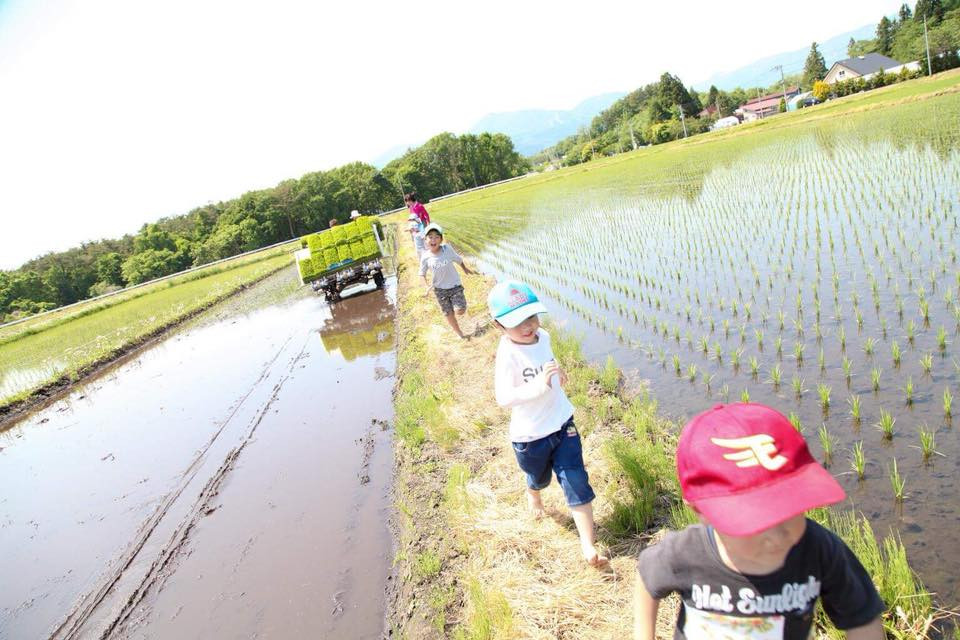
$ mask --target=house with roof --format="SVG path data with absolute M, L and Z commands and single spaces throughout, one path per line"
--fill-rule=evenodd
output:
M 744 121 L 751 121 L 763 118 L 775 114 L 779 112 L 779 107 L 781 99 L 789 100 L 800 93 L 800 88 L 796 86 L 789 87 L 784 91 L 776 92 L 755 98 L 748 101 L 736 109 L 734 113 Z
M 841 81 L 857 78 L 868 80 L 881 71 L 890 74 L 898 74 L 904 67 L 913 72 L 921 67 L 918 62 L 902 63 L 896 60 L 877 53 L 869 53 L 835 62 L 831 67 L 823 80 L 828 84 L 834 84 Z

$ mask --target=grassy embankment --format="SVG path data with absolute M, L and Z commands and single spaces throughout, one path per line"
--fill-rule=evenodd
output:
M 583 361 L 574 337 L 556 335 L 557 356 L 572 378 L 567 389 L 576 406 L 586 460 L 598 498 L 595 505 L 600 539 L 612 556 L 611 572 L 597 572 L 582 566 L 574 530 L 557 487 L 544 492 L 551 517 L 536 523 L 526 517 L 522 481 L 506 437 L 506 415 L 494 405 L 492 387 L 493 359 L 499 335 L 493 330 L 467 343 L 454 340 L 431 298 L 422 299 L 407 241 L 401 257 L 397 411 L 398 459 L 397 495 L 400 524 L 398 579 L 389 622 L 404 637 L 494 638 L 499 637 L 622 637 L 630 631 L 630 603 L 636 553 L 665 527 L 684 526 L 691 514 L 680 506 L 673 466 L 673 448 L 678 427 L 657 416 L 655 403 L 640 390 L 624 390 L 612 361 L 600 370 Z M 862 515 L 816 513 L 846 540 L 868 568 L 889 608 L 884 621 L 891 637 L 923 638 L 938 613 L 909 567 L 903 547 L 893 534 L 878 541 Z M 530 186 L 556 180 L 579 180 L 583 174 L 621 160 L 617 158 L 535 177 L 438 203 L 433 212 L 449 217 L 453 229 L 458 209 L 508 191 L 522 200 Z M 957 74 L 921 81 L 923 91 L 908 85 L 886 90 L 888 100 L 906 99 L 956 84 Z M 485 320 L 485 296 L 489 283 L 480 277 L 465 280 L 472 321 Z M 691 143 L 679 143 L 624 155 L 651 158 Z M 877 96 L 856 96 L 843 102 L 851 109 L 870 108 Z M 818 117 L 812 113 L 787 114 L 781 122 Z M 509 224 L 507 219 L 491 216 L 487 225 Z M 469 248 L 471 237 L 452 236 Z M 666 614 L 661 629 L 666 634 L 671 616 Z M 837 632 L 825 628 L 819 633 L 832 638 Z
M 144 341 L 164 331 L 259 280 L 291 264 L 288 248 L 280 247 L 265 252 L 193 272 L 145 287 L 46 315 L 0 330 L 0 415 L 15 409 L 39 393 L 44 394 L 65 386 Z

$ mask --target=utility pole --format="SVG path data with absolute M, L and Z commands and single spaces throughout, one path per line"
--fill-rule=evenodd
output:
M 631 138 L 633 148 L 634 152 L 638 147 L 632 123 L 632 121 L 628 121 Z
M 927 61 L 928 65 L 928 76 L 932 75 L 932 71 L 930 54 L 927 27 L 926 13 L 925 12 L 923 21 L 924 27 L 924 35 Z
M 683 126 L 684 138 L 688 137 L 687 136 L 687 130 L 685 124 L 685 119 L 683 109 L 681 105 L 677 105 L 678 109 L 679 109 L 681 121 Z
M 760 106 L 760 94 L 759 87 L 756 88 L 757 96 L 757 112 L 759 119 L 763 119 L 763 111 L 761 107 Z
M 771 71 L 776 70 L 780 70 L 783 97 L 785 103 L 787 99 L 785 83 L 785 79 L 783 71 L 783 65 L 777 65 L 773 67 L 772 66 Z

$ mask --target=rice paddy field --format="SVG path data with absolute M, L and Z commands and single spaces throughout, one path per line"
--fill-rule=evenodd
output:
M 960 295 L 960 74 L 951 73 L 833 102 L 730 131 L 643 150 L 437 202 L 429 208 L 450 239 L 489 273 L 528 280 L 543 295 L 555 321 L 582 335 L 585 354 L 600 362 L 610 356 L 631 378 L 646 380 L 663 413 L 683 419 L 722 401 L 759 401 L 780 409 L 806 437 L 812 451 L 836 475 L 848 492 L 849 505 L 865 513 L 879 535 L 893 529 L 904 539 L 911 564 L 944 606 L 960 604 L 960 558 L 952 541 L 960 525 L 960 495 L 956 490 L 960 455 Z
M 146 286 L 37 317 L 21 323 L 0 327 L 0 408 L 30 395 L 37 388 L 62 378 L 74 376 L 85 367 L 123 351 L 128 346 L 253 282 L 291 263 L 290 253 L 298 244 L 278 247 Z

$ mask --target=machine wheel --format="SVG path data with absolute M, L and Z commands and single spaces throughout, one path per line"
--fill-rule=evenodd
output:
M 378 271 L 373 274 L 373 279 L 377 289 L 383 289 L 385 282 L 385 277 L 381 271 Z

